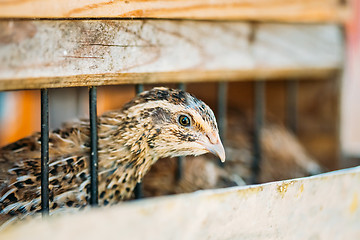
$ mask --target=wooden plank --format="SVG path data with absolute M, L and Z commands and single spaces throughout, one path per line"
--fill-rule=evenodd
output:
M 360 167 L 318 176 L 253 186 L 239 187 L 220 190 L 208 190 L 190 194 L 124 203 L 119 206 L 92 210 L 88 212 L 80 212 L 51 219 L 47 221 L 32 221 L 6 230 L 0 233 L 0 239 L 37 239 L 82 239 L 86 240 L 99 239 L 206 239 L 295 239 L 360 239 Z M 87 231 L 78 231 L 86 226 Z
M 348 1 L 336 0 L 257 0 L 250 1 L 246 0 L 162 0 L 113 1 L 95 0 L 91 1 L 85 0 L 79 0 L 75 1 L 71 0 L 36 0 L 18 1 L 0 0 L 0 17 L 5 18 L 95 18 L 101 17 L 124 18 L 175 18 L 198 19 L 225 19 L 275 21 L 298 22 L 315 22 L 336 21 L 341 22 L 345 20 L 349 14 L 349 5 Z
M 46 87 L 61 87 L 99 85 L 105 84 L 165 82 L 170 81 L 201 81 L 236 80 L 265 77 L 274 78 L 289 76 L 324 76 L 342 67 L 343 57 L 342 31 L 335 25 L 321 25 L 257 24 L 234 22 L 227 22 L 144 20 L 127 21 L 123 20 L 101 20 L 97 21 L 81 20 L 67 21 L 0 21 L 0 90 L 27 89 Z

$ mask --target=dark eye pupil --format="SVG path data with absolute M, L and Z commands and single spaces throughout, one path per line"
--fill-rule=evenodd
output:
M 190 121 L 188 117 L 186 116 L 180 116 L 180 120 L 179 118 L 180 122 L 180 124 L 184 126 L 189 126 L 190 125 Z

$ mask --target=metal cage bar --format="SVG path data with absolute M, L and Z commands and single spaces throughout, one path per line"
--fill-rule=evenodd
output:
M 298 93 L 298 81 L 296 80 L 290 80 L 287 82 L 286 97 L 286 122 L 289 129 L 295 134 L 297 133 L 297 129 L 298 113 L 297 109 Z
M 48 93 L 48 89 L 41 89 L 41 207 L 43 216 L 47 216 L 49 213 L 49 173 L 48 169 L 49 157 L 49 122 Z
M 142 84 L 136 84 L 135 86 L 136 94 L 138 94 L 144 91 L 144 85 Z
M 223 144 L 225 145 L 226 128 L 227 120 L 226 116 L 227 114 L 227 101 L 228 83 L 226 82 L 219 82 L 218 87 L 218 92 L 217 111 L 218 118 L 217 120 L 218 122 L 219 134 Z M 224 162 L 223 164 L 220 160 L 218 162 L 219 166 L 224 166 Z
M 183 166 L 185 157 L 183 156 L 181 156 L 177 158 L 177 163 L 176 176 L 175 176 L 177 181 L 178 181 L 182 178 L 183 174 Z M 177 87 L 179 89 L 183 91 L 186 91 L 186 87 L 185 83 L 179 83 Z
M 143 196 L 142 183 L 137 183 L 135 188 L 134 191 L 135 199 L 139 199 L 143 198 Z M 138 94 L 144 91 L 144 85 L 142 84 L 136 84 L 135 87 L 136 94 Z
M 262 158 L 261 134 L 264 122 L 265 108 L 265 81 L 259 80 L 254 83 L 254 103 L 255 107 L 254 116 L 254 123 L 253 146 L 253 153 L 252 172 L 252 176 L 251 183 L 258 183 L 258 178 L 260 171 L 260 166 Z
M 90 203 L 93 207 L 98 204 L 98 151 L 97 145 L 98 141 L 97 128 L 97 87 L 89 87 L 89 103 L 90 125 Z

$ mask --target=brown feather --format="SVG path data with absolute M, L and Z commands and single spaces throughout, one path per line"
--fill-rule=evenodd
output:
M 144 191 L 146 197 L 192 192 L 197 190 L 227 187 L 236 185 L 251 184 L 252 174 L 251 168 L 253 159 L 251 126 L 248 119 L 237 111 L 230 111 L 228 115 L 228 132 L 226 140 L 226 152 L 227 158 L 224 169 L 216 164 L 217 160 L 210 155 L 205 155 L 197 157 L 188 157 L 184 160 L 183 177 L 177 181 L 176 176 L 176 172 L 178 167 L 176 159 L 159 160 L 151 169 L 144 179 Z M 270 123 L 266 123 L 262 131 L 261 138 L 263 158 L 262 158 L 258 180 L 261 183 L 288 179 L 307 176 L 320 173 L 324 170 L 307 152 L 295 136 L 280 124 Z
M 320 173 L 325 171 L 320 165 L 306 150 L 295 136 L 281 124 L 273 122 L 266 122 L 261 132 L 262 159 L 261 160 L 258 181 L 260 183 L 303 177 Z M 252 174 L 251 165 L 253 160 L 252 139 L 253 136 L 251 131 L 252 127 L 250 123 L 250 118 L 243 115 L 238 112 L 230 111 L 228 118 L 228 129 L 232 129 L 228 133 L 226 139 L 227 160 L 226 169 L 229 173 L 240 175 L 249 185 Z
M 178 164 L 177 159 L 173 158 L 169 159 L 162 159 L 155 163 L 145 177 L 143 182 L 144 194 L 145 197 L 150 197 L 193 192 L 199 190 L 221 188 L 233 186 L 244 185 L 242 179 L 230 174 L 222 168 L 218 166 L 217 160 L 210 156 L 204 155 L 205 156 L 191 157 L 186 157 L 182 163 L 182 176 L 178 180 L 177 176 Z
M 189 94 L 178 90 L 163 88 L 155 88 L 136 97 L 121 110 L 108 112 L 98 118 L 99 194 L 99 205 L 113 204 L 131 198 L 137 182 L 141 181 L 150 168 L 159 158 L 183 155 L 196 155 L 203 154 L 210 151 L 199 144 L 203 141 L 210 141 L 209 136 L 215 136 L 218 130 L 215 117 L 210 108 L 201 101 Z M 76 123 L 66 124 L 63 129 L 52 131 L 49 136 L 49 171 L 50 209 L 54 210 L 62 208 L 83 208 L 88 205 L 89 177 L 89 124 L 87 119 Z M 35 134 L 4 147 L 0 151 L 0 215 L 3 221 L 13 218 L 21 218 L 34 213 L 40 211 L 40 133 Z M 177 121 L 181 113 L 190 116 L 193 125 L 184 127 Z M 222 143 L 217 139 L 217 144 Z

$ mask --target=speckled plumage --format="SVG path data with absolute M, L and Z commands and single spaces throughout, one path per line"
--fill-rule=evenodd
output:
M 145 197 L 149 197 L 192 192 L 199 190 L 228 187 L 236 185 L 252 184 L 253 178 L 252 166 L 253 156 L 251 124 L 251 120 L 239 111 L 229 111 L 227 117 L 228 123 L 227 125 L 228 129 L 225 140 L 226 144 L 226 163 L 224 167 L 218 166 L 216 160 L 210 155 L 205 155 L 197 157 L 186 157 L 183 163 L 183 174 L 180 180 L 176 178 L 178 165 L 176 159 L 168 159 L 165 161 L 159 161 L 154 164 L 148 174 L 145 176 L 143 185 Z M 262 183 L 297 178 L 317 174 L 325 171 L 305 149 L 296 137 L 282 125 L 274 122 L 269 122 L 264 125 L 261 136 L 262 150 L 262 158 L 257 182 Z
M 210 152 L 217 154 L 224 160 L 224 151 L 218 133 L 215 117 L 210 108 L 201 101 L 189 94 L 179 90 L 163 88 L 155 88 L 137 96 L 120 110 L 106 113 L 98 118 L 99 194 L 99 205 L 113 204 L 131 198 L 134 187 L 139 182 L 154 163 L 160 158 L 184 155 L 198 155 Z M 49 136 L 50 152 L 49 174 L 50 204 L 51 210 L 68 207 L 82 208 L 88 205 L 89 173 L 89 124 L 87 120 L 65 125 L 63 129 L 52 131 Z M 35 134 L 4 147 L 0 151 L 0 215 L 3 221 L 15 217 L 22 217 L 40 211 L 40 133 Z M 180 115 L 187 115 L 191 121 L 191 126 L 182 126 L 178 121 Z

